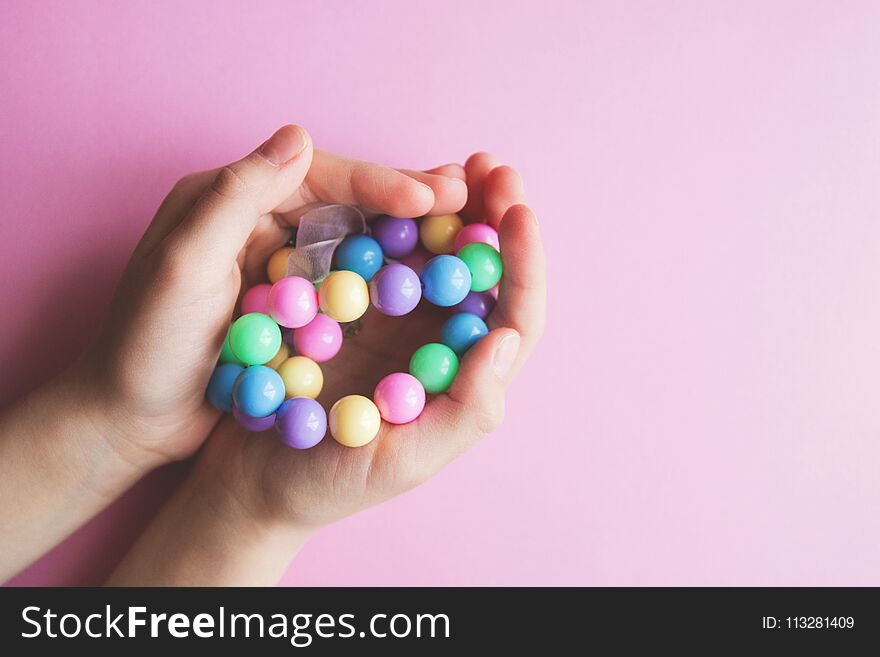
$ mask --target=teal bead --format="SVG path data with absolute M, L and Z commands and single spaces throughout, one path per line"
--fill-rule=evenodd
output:
M 410 374 L 420 381 L 426 392 L 433 394 L 443 393 L 450 387 L 459 368 L 459 361 L 454 351 L 444 344 L 430 343 L 418 348 L 410 360 L 409 369 Z
M 457 255 L 466 265 L 471 275 L 471 290 L 478 292 L 489 290 L 500 281 L 503 269 L 502 260 L 499 252 L 490 245 L 480 242 L 475 242 L 464 245 L 459 251 Z
M 282 337 L 280 329 L 273 319 L 267 315 L 260 313 L 250 313 L 240 317 L 232 324 L 229 334 L 229 342 L 232 353 L 247 365 L 261 365 L 270 361 L 276 354 L 280 348 Z

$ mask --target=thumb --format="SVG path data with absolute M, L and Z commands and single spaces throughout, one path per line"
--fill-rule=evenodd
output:
M 307 132 L 299 126 L 284 125 L 248 156 L 219 170 L 214 179 L 170 237 L 177 255 L 185 259 L 194 258 L 205 266 L 215 266 L 225 274 L 247 241 L 258 220 L 276 207 L 301 185 L 310 167 L 313 150 L 311 139 Z

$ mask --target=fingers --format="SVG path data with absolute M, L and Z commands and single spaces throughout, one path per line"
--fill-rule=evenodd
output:
M 546 283 L 545 258 L 535 214 L 526 206 L 520 204 L 512 207 L 505 213 L 500 223 L 499 233 L 503 266 L 503 275 L 499 290 L 498 302 L 488 320 L 489 327 L 506 327 L 516 330 L 522 338 L 522 344 L 514 372 L 520 368 L 544 329 L 546 306 Z
M 190 211 L 169 237 L 168 246 L 180 258 L 191 258 L 199 263 L 202 269 L 216 267 L 221 271 L 229 271 L 260 217 L 270 212 L 299 188 L 308 172 L 312 159 L 312 144 L 308 133 L 300 127 L 288 125 L 281 128 L 261 146 L 246 157 L 219 170 L 216 175 Z
M 430 187 L 434 194 L 434 205 L 428 214 L 439 215 L 459 212 L 464 206 L 468 196 L 468 188 L 463 179 L 456 176 L 449 176 L 432 172 L 425 172 L 410 170 L 399 170 L 404 174 Z M 445 165 L 449 168 L 453 165 Z
M 449 163 L 451 164 L 442 165 L 426 171 L 426 173 L 456 178 L 463 181 L 466 181 L 466 173 L 464 168 L 462 165 L 455 163 Z
M 497 229 L 504 215 L 511 206 L 525 202 L 525 194 L 521 176 L 511 167 L 502 165 L 494 168 L 488 173 L 484 185 L 484 219 L 488 224 Z
M 470 156 L 464 166 L 468 188 L 468 200 L 461 213 L 466 222 L 484 221 L 484 186 L 489 173 L 500 163 L 491 153 L 479 152 Z

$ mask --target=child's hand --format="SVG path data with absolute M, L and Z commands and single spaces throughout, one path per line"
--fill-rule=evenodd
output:
M 247 157 L 221 169 L 194 174 L 183 178 L 166 198 L 131 259 L 115 298 L 105 333 L 85 363 L 84 371 L 114 428 L 114 445 L 129 461 L 146 468 L 189 455 L 199 446 L 220 416 L 204 399 L 205 387 L 216 362 L 243 282 L 263 280 L 267 257 L 288 240 L 292 223 L 306 206 L 322 202 L 356 204 L 370 211 L 415 216 L 429 212 L 455 212 L 466 202 L 466 186 L 459 180 L 426 173 L 396 170 L 315 151 L 304 129 L 286 125 Z

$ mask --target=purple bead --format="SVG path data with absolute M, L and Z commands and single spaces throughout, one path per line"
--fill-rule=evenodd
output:
M 495 297 L 488 291 L 478 292 L 472 291 L 458 304 L 453 306 L 452 310 L 461 313 L 470 313 L 476 315 L 482 319 L 486 319 L 494 307 L 496 302 Z
M 275 413 L 270 414 L 269 416 L 256 418 L 246 415 L 239 410 L 234 404 L 232 407 L 232 414 L 238 424 L 247 431 L 256 432 L 262 432 L 268 430 L 274 425 L 276 417 Z
M 384 215 L 377 219 L 372 228 L 372 236 L 380 245 L 385 256 L 396 259 L 404 257 L 413 251 L 418 243 L 419 235 L 418 225 L 413 218 L 401 218 Z
M 369 285 L 371 301 L 374 307 L 385 315 L 396 316 L 404 315 L 410 312 L 417 306 L 421 296 L 421 283 L 419 277 L 411 268 L 399 263 L 394 263 L 382 267 L 371 280 Z
M 295 397 L 284 402 L 277 410 L 275 426 L 282 441 L 289 446 L 298 449 L 308 449 L 319 443 L 327 432 L 327 416 L 323 407 L 314 399 L 303 397 Z

